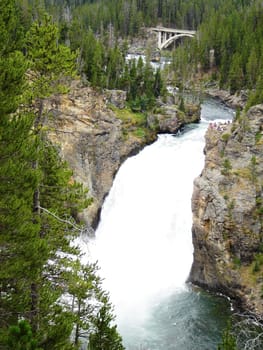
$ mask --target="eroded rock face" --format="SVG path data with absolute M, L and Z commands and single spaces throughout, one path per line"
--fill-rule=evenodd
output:
M 89 196 L 93 198 L 93 203 L 83 212 L 82 217 L 87 224 L 92 225 L 94 229 L 97 224 L 102 204 L 112 185 L 114 177 L 120 166 L 127 157 L 135 154 L 147 144 L 153 142 L 157 137 L 157 132 L 175 132 L 183 125 L 188 122 L 199 120 L 200 112 L 198 108 L 191 115 L 184 118 L 176 119 L 174 114 L 170 114 L 166 115 L 167 125 L 162 127 L 156 118 L 153 121 L 158 123 L 142 137 L 136 135 L 136 126 L 131 123 L 123 121 L 117 118 L 113 111 L 109 107 L 111 103 L 123 109 L 126 95 L 123 91 L 107 91 L 102 94 L 89 87 L 82 86 L 80 82 L 72 82 L 72 85 L 69 94 L 56 96 L 46 102 L 46 108 L 49 112 L 50 117 L 49 122 L 49 137 L 52 142 L 57 145 L 63 158 L 67 161 L 74 174 L 75 179 L 89 189 Z
M 219 99 L 219 100 L 224 102 L 227 106 L 234 108 L 244 108 L 246 104 L 248 97 L 248 92 L 246 91 L 242 91 L 238 93 L 232 94 L 228 91 L 224 90 L 214 87 L 209 87 L 211 88 L 206 88 L 206 91 L 209 95 Z
M 71 84 L 70 94 L 56 96 L 46 102 L 46 108 L 49 112 L 49 137 L 53 144 L 57 145 L 63 158 L 67 161 L 74 174 L 75 179 L 89 189 L 89 196 L 93 198 L 93 202 L 81 215 L 85 222 L 95 228 L 98 221 L 102 204 L 112 185 L 114 177 L 120 166 L 126 158 L 139 152 L 145 145 L 155 141 L 159 132 L 177 132 L 184 124 L 197 121 L 200 117 L 200 107 L 189 107 L 186 114 L 178 113 L 176 107 L 171 105 L 164 107 L 164 115 L 153 116 L 153 125 L 148 121 L 144 127 L 147 132 L 136 134 L 137 127 L 129 116 L 122 120 L 109 108 L 112 104 L 119 108 L 125 108 L 126 93 L 122 91 L 106 91 L 102 94 L 89 87 L 83 85 L 76 81 Z
M 74 173 L 74 178 L 79 182 L 83 183 L 85 187 L 89 189 L 89 196 L 93 198 L 93 203 L 82 215 L 85 221 L 95 227 L 97 223 L 99 212 L 105 197 L 111 188 L 114 177 L 122 162 L 129 156 L 138 152 L 148 140 L 137 138 L 130 135 L 124 141 L 122 127 L 122 123 L 106 105 L 107 96 L 101 94 L 88 87 L 84 87 L 76 81 L 71 88 L 71 92 L 67 95 L 62 95 L 52 98 L 47 104 L 47 109 L 50 111 L 51 117 L 49 121 L 50 127 L 49 137 L 54 144 L 57 144 L 64 159 L 68 162 Z
M 229 125 L 225 125 L 220 128 L 209 128 L 206 134 L 205 159 L 205 166 L 201 175 L 194 181 L 194 191 L 192 197 L 194 260 L 189 279 L 194 283 L 216 291 L 220 291 L 236 299 L 242 306 L 256 313 L 263 313 L 263 273 L 263 231 L 262 227 L 263 221 L 263 194 L 262 190 L 263 180 L 263 105 L 259 105 L 250 109 L 246 115 L 241 117 Z

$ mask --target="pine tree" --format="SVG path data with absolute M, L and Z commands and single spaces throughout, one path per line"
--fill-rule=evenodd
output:
M 254 47 L 250 53 L 246 68 L 248 79 L 248 85 L 250 89 L 254 87 L 256 83 L 259 72 L 259 70 L 260 64 L 258 60 L 257 55 L 255 48 Z
M 26 320 L 20 320 L 16 326 L 10 326 L 7 339 L 7 349 L 10 350 L 43 350 L 38 347 L 37 346 L 37 342 L 33 337 L 32 331 L 30 326 Z
M 246 107 L 246 111 L 247 110 L 252 106 L 254 105 L 263 103 L 263 67 L 262 65 L 261 72 L 258 77 L 257 80 L 255 88 L 251 91 L 250 92 Z
M 16 112 L 19 105 L 22 101 L 22 93 L 26 87 L 25 74 L 27 67 L 27 63 L 19 49 L 21 45 L 18 34 L 20 30 L 16 17 L 17 9 L 14 1 L 1 1 L 0 22 L 0 34 L 2 39 L 0 45 L 0 94 L 1 98 L 0 111 L 0 225 L 1 229 L 0 240 L 1 253 L 0 262 L 1 266 L 0 273 L 0 345 L 6 333 L 10 324 L 16 324 L 29 302 L 28 295 L 26 291 L 31 273 L 31 267 L 37 263 L 38 258 L 34 255 L 30 256 L 29 245 L 34 246 L 36 242 L 34 238 L 37 228 L 32 222 L 32 203 L 33 189 L 37 182 L 37 174 L 32 170 L 31 161 L 35 156 L 34 147 L 34 141 L 30 135 L 33 119 L 32 115 Z
M 230 68 L 229 73 L 229 78 L 230 91 L 231 93 L 235 93 L 236 91 L 240 91 L 240 90 L 244 84 L 243 82 L 244 76 L 242 66 L 241 57 L 239 54 L 235 54 L 232 59 Z
M 163 94 L 164 88 L 164 84 L 161 76 L 161 72 L 159 67 L 155 73 L 153 89 L 154 95 L 156 98 Z
M 94 316 L 98 311 L 101 297 L 104 293 L 101 286 L 101 280 L 98 275 L 98 268 L 96 264 L 88 264 L 84 267 L 78 259 L 70 265 L 72 268 L 70 272 L 65 271 L 68 281 L 67 298 L 71 299 L 71 311 L 74 316 L 74 330 L 72 336 L 73 337 L 75 346 L 79 346 L 82 343 L 87 343 L 89 335 L 94 327 L 93 324 L 94 320 Z
M 116 325 L 112 325 L 113 320 L 114 322 L 114 317 L 112 313 L 112 307 L 110 303 L 107 295 L 104 295 L 102 301 L 102 305 L 99 310 L 98 314 L 94 317 L 94 325 L 95 329 L 93 333 L 89 336 L 89 343 L 88 350 L 109 350 L 107 349 L 116 350 L 125 350 L 122 344 L 122 340 L 119 334 L 118 334 Z
M 6 40 L 0 44 L 1 53 L 0 68 L 0 94 L 4 102 L 0 108 L 0 226 L 1 230 L 0 241 L 1 254 L 0 287 L 0 347 L 7 345 L 19 349 L 66 350 L 77 349 L 71 340 L 72 330 L 94 328 L 95 316 L 92 308 L 85 309 L 82 315 L 63 303 L 63 297 L 68 293 L 77 298 L 79 305 L 89 305 L 97 298 L 97 305 L 101 305 L 101 298 L 104 293 L 100 288 L 95 268 L 79 266 L 76 270 L 76 261 L 79 250 L 70 244 L 80 229 L 76 223 L 78 211 L 88 205 L 90 201 L 86 199 L 86 191 L 73 180 L 72 173 L 61 159 L 58 150 L 47 139 L 44 126 L 47 115 L 44 106 L 45 98 L 63 89 L 65 76 L 70 75 L 74 72 L 75 55 L 70 53 L 69 49 L 58 44 L 57 28 L 46 15 L 43 20 L 33 24 L 26 38 L 26 58 L 14 47 L 5 45 L 11 40 L 5 30 L 4 22 L 15 24 L 15 8 L 13 0 L 11 9 L 9 0 L 6 5 L 7 15 L 4 10 L 0 14 L 0 32 Z M 75 343 L 78 344 L 79 332 L 76 332 Z M 73 287 L 73 281 L 79 283 L 79 288 Z M 28 321 L 19 322 L 23 318 Z M 25 77 L 29 78 L 27 85 Z
M 42 251 L 40 255 L 42 259 L 39 263 L 32 281 L 30 288 L 31 291 L 30 296 L 31 302 L 30 321 L 33 332 L 39 332 L 41 327 L 40 312 L 43 312 L 42 300 L 41 296 L 42 292 L 41 288 L 45 290 L 45 288 L 51 289 L 49 283 L 43 283 L 44 275 L 43 268 L 51 258 L 53 252 L 49 245 L 47 231 L 48 231 L 45 214 L 42 213 L 43 209 L 43 205 L 41 201 L 41 186 L 46 175 L 41 167 L 41 163 L 46 147 L 46 139 L 43 130 L 43 126 L 45 122 L 44 99 L 53 93 L 61 91 L 62 86 L 61 81 L 67 76 L 72 76 L 74 72 L 76 56 L 72 54 L 67 47 L 58 44 L 58 29 L 49 16 L 45 15 L 42 20 L 35 21 L 32 25 L 27 35 L 26 39 L 27 57 L 30 63 L 31 84 L 28 98 L 32 99 L 35 113 L 34 126 L 34 132 L 37 143 L 36 157 L 32 159 L 32 169 L 39 174 L 38 183 L 34 190 L 32 208 L 33 206 L 33 222 L 38 227 L 39 247 Z M 50 304 L 56 300 L 57 295 L 51 296 Z M 56 312 L 49 307 L 49 313 Z M 58 245 L 54 250 L 58 251 L 60 247 Z M 52 185 L 57 187 L 57 182 Z M 51 163 L 48 168 L 51 169 Z M 54 231 L 57 229 L 53 226 Z
M 20 97 L 25 85 L 25 79 L 24 75 L 27 68 L 27 64 L 25 59 L 20 51 L 22 35 L 21 27 L 17 18 L 15 17 L 18 10 L 15 5 L 15 0 L 1 0 L 0 5 L 0 33 L 1 37 L 0 46 L 0 100 L 1 100 L 0 109 L 1 117 L 4 117 L 4 114 L 8 114 L 14 112 L 18 106 L 21 100 Z

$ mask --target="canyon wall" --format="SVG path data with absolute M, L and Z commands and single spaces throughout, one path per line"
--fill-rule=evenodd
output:
M 199 121 L 200 115 L 200 108 L 191 106 L 186 113 L 180 112 L 172 102 L 168 105 L 162 104 L 158 107 L 155 114 L 151 113 L 147 118 L 131 112 L 125 106 L 126 93 L 122 91 L 99 91 L 84 85 L 80 81 L 76 81 L 71 84 L 70 92 L 67 94 L 54 96 L 46 102 L 46 109 L 48 113 L 48 137 L 58 148 L 61 155 L 68 163 L 74 174 L 74 179 L 84 185 L 89 191 L 89 196 L 93 199 L 93 203 L 80 215 L 87 225 L 96 228 L 98 221 L 102 204 L 112 185 L 114 177 L 121 164 L 128 157 L 137 153 L 146 145 L 155 141 L 159 132 L 175 133 L 186 123 Z
M 209 289 L 226 294 L 235 299 L 241 307 L 259 314 L 263 312 L 263 209 L 263 105 L 258 105 L 251 108 L 248 112 L 236 117 L 232 124 L 210 126 L 206 133 L 205 160 L 205 165 L 201 175 L 194 181 L 194 190 L 192 198 L 193 224 L 192 230 L 194 249 L 194 260 L 189 279 L 193 283 Z

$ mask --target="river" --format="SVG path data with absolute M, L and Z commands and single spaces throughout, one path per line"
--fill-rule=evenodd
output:
M 231 312 L 229 303 L 226 298 L 215 296 L 186 284 L 193 258 L 193 249 L 191 235 L 192 218 L 191 207 L 191 199 L 194 178 L 200 174 L 204 163 L 204 135 L 210 121 L 231 120 L 234 112 L 213 100 L 208 99 L 202 104 L 201 123 L 187 126 L 184 131 L 175 135 L 160 135 L 155 143 L 146 147 L 137 155 L 126 160 L 117 173 L 113 186 L 103 206 L 100 223 L 96 232 L 96 238 L 91 248 L 92 254 L 98 261 L 104 281 L 104 286 L 109 292 L 115 309 L 117 325 L 127 350 L 212 350 L 216 348 Z

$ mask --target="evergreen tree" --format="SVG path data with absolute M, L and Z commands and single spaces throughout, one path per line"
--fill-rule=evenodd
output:
M 30 256 L 29 245 L 35 246 L 35 234 L 37 229 L 32 222 L 32 203 L 33 189 L 37 182 L 37 174 L 32 170 L 31 161 L 35 155 L 34 142 L 30 135 L 33 119 L 29 114 L 16 113 L 18 107 L 22 100 L 22 93 L 26 87 L 25 74 L 27 67 L 27 63 L 19 49 L 21 45 L 18 34 L 19 30 L 19 24 L 16 18 L 17 9 L 14 1 L 1 1 L 0 22 L 0 33 L 2 39 L 0 45 L 0 94 L 1 98 L 0 111 L 0 225 L 1 229 L 0 240 L 1 255 L 0 260 L 1 265 L 0 274 L 0 345 L 10 324 L 15 324 L 26 308 L 29 301 L 26 291 L 28 286 L 27 282 L 30 278 L 31 268 L 37 262 L 35 255 Z
M 1 253 L 0 288 L 0 346 L 26 350 L 41 348 L 41 350 L 65 350 L 76 349 L 80 333 L 76 331 L 75 341 L 76 347 L 71 340 L 72 329 L 94 327 L 96 309 L 86 308 L 83 316 L 63 303 L 63 297 L 70 292 L 81 305 L 83 299 L 87 305 L 92 305 L 97 297 L 97 305 L 100 305 L 103 292 L 100 288 L 95 268 L 78 266 L 80 271 L 76 272 L 76 258 L 79 252 L 70 243 L 80 230 L 75 223 L 78 211 L 90 204 L 81 185 L 76 184 L 72 177 L 72 173 L 60 158 L 58 150 L 47 140 L 44 126 L 47 115 L 44 104 L 45 98 L 63 89 L 65 77 L 73 74 L 75 57 L 68 48 L 58 44 L 57 28 L 47 16 L 33 24 L 27 36 L 26 57 L 13 45 L 7 46 L 13 31 L 6 32 L 9 23 L 16 24 L 15 17 L 16 9 L 13 1 L 8 1 L 0 14 L 0 31 L 3 35 L 5 42 L 1 42 L 0 79 L 0 94 L 4 103 L 0 106 L 0 225 L 1 229 L 0 242 Z M 74 291 L 73 280 L 79 282 L 79 289 Z M 25 77 L 29 80 L 27 85 Z
M 76 72 L 76 54 L 72 53 L 68 47 L 58 43 L 59 41 L 59 34 L 58 27 L 52 22 L 52 18 L 46 14 L 45 14 L 43 18 L 33 23 L 26 37 L 26 44 L 27 58 L 30 62 L 31 95 L 30 97 L 36 102 L 38 111 L 37 120 L 42 117 L 43 109 L 43 99 L 54 93 L 63 92 L 65 84 L 62 84 L 66 77 L 72 77 Z
M 7 349 L 10 350 L 41 350 L 41 349 L 37 347 L 37 342 L 33 337 L 30 325 L 28 323 L 26 320 L 22 320 L 20 321 L 19 321 L 17 326 L 10 326 L 7 341 Z
M 82 343 L 87 343 L 89 335 L 94 327 L 93 323 L 94 321 L 94 315 L 97 313 L 100 306 L 100 301 L 104 293 L 101 286 L 101 280 L 98 276 L 98 268 L 96 264 L 88 264 L 84 266 L 77 260 L 71 265 L 72 269 L 70 272 L 65 271 L 66 276 L 68 274 L 67 298 L 71 299 L 71 311 L 74 316 L 74 326 L 73 337 L 75 346 L 78 346 Z
M 242 67 L 241 56 L 238 54 L 234 54 L 233 58 L 232 59 L 230 68 L 229 73 L 229 78 L 230 91 L 231 93 L 235 93 L 236 91 L 240 91 L 242 87 L 244 84 L 243 79 L 244 81 L 244 76 Z
M 153 87 L 153 92 L 155 97 L 157 97 L 163 95 L 164 91 L 164 83 L 162 79 L 161 74 L 160 68 L 158 68 L 155 74 L 155 77 Z
M 255 89 L 251 90 L 250 93 L 246 107 L 246 110 L 252 106 L 258 104 L 263 103 L 263 67 L 262 65 L 261 71 L 257 79 Z
M 98 314 L 94 317 L 94 330 L 89 338 L 89 343 L 88 350 L 109 350 L 107 349 L 115 350 L 125 350 L 122 344 L 122 340 L 120 336 L 117 331 L 116 325 L 112 325 L 113 320 L 114 322 L 114 317 L 112 313 L 112 307 L 110 303 L 107 295 L 104 295 L 102 299 L 102 305 L 99 310 Z
M 52 332 L 48 330 L 50 322 L 48 317 L 41 319 L 40 315 L 44 309 L 53 321 L 53 329 L 61 327 L 61 318 L 59 314 L 63 311 L 56 304 L 59 294 L 58 289 L 52 293 L 52 282 L 46 280 L 44 268 L 59 250 L 65 251 L 69 250 L 69 241 L 61 234 L 64 227 L 55 225 L 55 221 L 48 217 L 43 210 L 48 210 L 49 207 L 44 207 L 45 203 L 42 200 L 42 187 L 45 191 L 44 179 L 51 175 L 45 173 L 42 164 L 48 164 L 47 169 L 52 172 L 52 164 L 48 160 L 52 161 L 52 157 L 45 157 L 45 150 L 50 150 L 46 145 L 46 139 L 43 129 L 46 116 L 44 110 L 44 99 L 53 93 L 61 91 L 61 79 L 70 76 L 74 73 L 75 62 L 76 56 L 72 54 L 68 48 L 58 44 L 58 29 L 52 22 L 50 17 L 45 15 L 42 20 L 35 21 L 32 25 L 27 35 L 26 39 L 27 57 L 30 63 L 30 67 L 31 81 L 29 93 L 29 98 L 33 100 L 35 116 L 34 123 L 34 132 L 37 143 L 36 155 L 32 160 L 32 169 L 39 174 L 38 183 L 34 190 L 32 208 L 33 206 L 33 221 L 38 229 L 38 247 L 41 251 L 38 255 L 40 260 L 35 271 L 30 287 L 30 298 L 31 302 L 30 319 L 32 330 L 41 334 L 42 339 L 46 337 L 45 343 L 50 347 Z M 61 340 L 58 335 L 55 340 L 62 348 L 62 343 L 65 336 L 57 329 L 55 334 L 63 336 Z M 53 240 L 54 246 L 50 245 L 50 237 L 59 235 L 60 239 Z M 51 186 L 59 186 L 58 182 L 56 181 Z M 70 332 L 70 327 L 64 327 Z M 57 202 L 57 208 L 61 205 Z M 58 181 L 58 176 L 54 178 Z M 41 297 L 44 293 L 45 297 Z
M 4 119 L 4 115 L 14 112 L 21 101 L 20 97 L 25 85 L 25 79 L 24 75 L 27 68 L 27 64 L 25 59 L 19 50 L 22 44 L 21 37 L 21 28 L 17 17 L 16 16 L 18 10 L 15 5 L 15 1 L 1 0 L 0 5 L 0 33 L 1 37 L 0 46 L 0 100 L 1 98 L 0 111 L 1 115 Z

